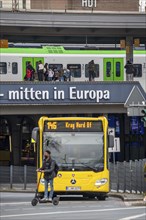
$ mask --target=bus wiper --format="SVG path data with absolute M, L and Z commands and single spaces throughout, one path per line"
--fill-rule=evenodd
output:
M 82 163 L 81 164 L 83 165 L 88 168 L 89 168 L 95 172 L 99 171 L 95 168 L 95 167 L 87 165 L 88 164 Z
M 81 161 L 78 161 L 80 164 L 87 168 L 89 168 L 95 172 L 99 171 L 95 168 L 95 167 L 87 165 L 86 163 L 82 163 Z

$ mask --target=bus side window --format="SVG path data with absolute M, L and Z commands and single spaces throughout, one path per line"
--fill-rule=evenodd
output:
M 0 62 L 0 74 L 7 74 L 7 63 L 5 62 Z

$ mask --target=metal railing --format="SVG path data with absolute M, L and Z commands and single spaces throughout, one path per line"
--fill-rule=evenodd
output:
M 1 186 L 7 187 L 11 189 L 16 187 L 17 185 L 17 189 L 18 188 L 23 186 L 24 191 L 25 190 L 29 184 L 35 184 L 36 182 L 36 167 L 28 166 L 27 165 L 21 166 L 15 166 L 11 165 L 10 167 L 6 166 L 0 166 L 0 177 L 1 175 L 0 182 Z
M 144 177 L 144 167 L 146 163 L 146 159 L 142 159 L 144 160 L 139 160 L 127 162 L 118 162 L 115 164 L 111 163 L 109 164 L 110 174 L 110 186 L 111 190 L 113 190 L 117 192 L 122 192 L 139 193 L 146 192 L 146 180 Z
M 141 193 L 146 192 L 146 180 L 144 177 L 144 167 L 146 164 L 146 159 L 142 159 L 144 160 L 125 162 L 117 162 L 116 164 L 110 163 L 109 162 L 110 178 L 110 187 L 111 191 L 137 193 L 137 194 Z M 36 167 L 26 166 L 15 166 L 11 165 L 10 167 L 2 166 L 0 166 L 0 184 L 4 186 L 6 186 L 11 189 L 16 187 L 17 186 L 18 189 L 20 187 L 26 190 L 28 186 L 36 184 Z

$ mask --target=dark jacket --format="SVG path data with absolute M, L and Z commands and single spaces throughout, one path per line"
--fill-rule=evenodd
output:
M 48 160 L 44 159 L 43 164 L 43 166 L 39 169 L 44 171 L 44 178 L 47 180 L 54 179 L 55 175 L 56 177 L 55 168 L 55 162 L 56 164 L 55 160 L 49 159 L 51 160 Z
M 28 68 L 31 72 L 35 72 L 35 70 L 31 64 L 28 64 L 27 66 L 27 70 Z
M 88 66 L 89 72 L 94 72 L 95 70 L 95 65 L 93 61 L 90 61 Z
M 124 68 L 126 69 L 126 74 L 130 74 L 134 73 L 134 67 L 132 63 L 128 62 L 127 62 Z

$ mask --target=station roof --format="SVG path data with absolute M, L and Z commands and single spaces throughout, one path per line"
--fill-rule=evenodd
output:
M 10 41 L 15 42 L 40 42 L 79 43 L 86 43 L 88 40 L 88 43 L 119 43 L 119 41 L 127 36 L 132 36 L 135 38 L 140 38 L 140 43 L 145 43 L 146 27 L 146 13 L 122 12 L 114 13 L 116 12 L 84 13 L 80 13 L 70 12 L 66 13 L 32 12 L 15 12 L 1 11 L 0 21 L 1 25 L 1 29 L 2 37 Z

